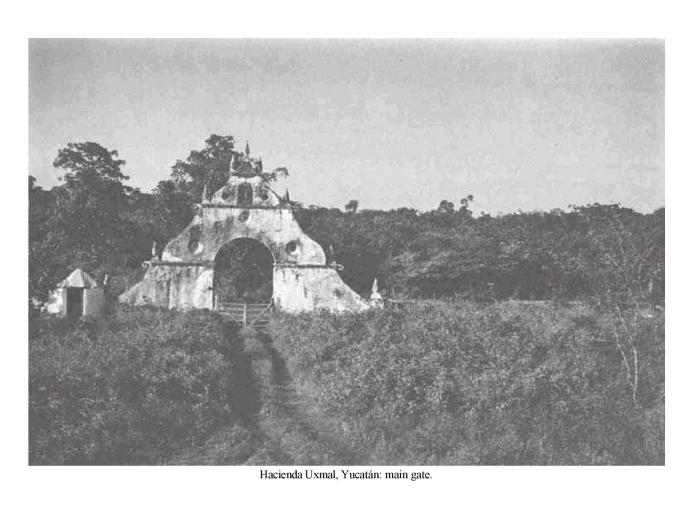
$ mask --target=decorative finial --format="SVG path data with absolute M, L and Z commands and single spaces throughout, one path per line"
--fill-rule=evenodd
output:
M 285 188 L 285 191 L 284 200 L 286 203 L 290 203 L 290 197 L 289 192 L 287 188 Z
M 235 157 L 236 157 L 235 153 L 232 153 L 229 166 L 229 171 L 232 172 L 233 172 L 235 161 Z
M 246 157 L 249 157 L 250 152 L 249 143 L 250 142 L 246 141 L 245 151 Z
M 377 278 L 374 278 L 372 289 L 370 297 L 370 304 L 373 308 L 380 309 L 384 308 L 384 299 L 378 291 L 378 287 Z
M 157 245 L 156 241 L 154 241 L 152 247 L 151 253 L 152 257 L 152 261 L 158 261 L 157 250 Z
M 207 185 L 206 183 L 204 184 L 202 195 L 202 201 L 203 203 L 207 201 L 208 192 Z

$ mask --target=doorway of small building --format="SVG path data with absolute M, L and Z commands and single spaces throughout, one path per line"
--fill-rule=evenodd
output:
M 216 303 L 270 303 L 272 299 L 273 285 L 273 271 L 274 259 L 269 249 L 263 244 L 255 239 L 245 238 L 239 238 L 226 243 L 216 255 L 214 265 L 214 280 L 213 284 L 215 307 L 218 307 Z
M 68 287 L 66 290 L 66 315 L 70 318 L 74 319 L 78 318 L 82 315 L 83 305 L 83 288 L 72 288 Z

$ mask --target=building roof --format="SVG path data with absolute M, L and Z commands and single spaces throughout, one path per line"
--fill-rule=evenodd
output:
M 68 276 L 55 286 L 58 288 L 65 288 L 69 287 L 76 288 L 97 288 L 97 283 L 91 276 L 80 268 L 77 268 Z

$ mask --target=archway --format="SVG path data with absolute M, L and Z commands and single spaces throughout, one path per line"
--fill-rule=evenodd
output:
M 157 249 L 151 259 L 145 262 L 147 269 L 142 279 L 118 298 L 122 302 L 137 305 L 152 305 L 173 309 L 217 309 L 218 298 L 236 300 L 235 304 L 225 307 L 244 310 L 244 323 L 248 308 L 261 306 L 238 305 L 238 301 L 253 301 L 257 304 L 268 303 L 285 312 L 296 313 L 319 310 L 360 312 L 370 308 L 371 304 L 355 292 L 341 279 L 335 264 L 328 264 L 322 247 L 303 232 L 294 215 L 294 210 L 289 200 L 280 198 L 268 185 L 262 170 L 262 162 L 245 155 L 242 164 L 230 164 L 228 181 L 210 197 L 205 195 L 189 225 L 167 243 L 159 258 Z M 246 241 L 234 241 L 224 248 L 229 239 L 256 238 L 255 247 L 251 248 Z
M 224 244 L 215 257 L 213 286 L 215 302 L 227 302 L 265 303 L 271 301 L 273 289 L 273 271 L 274 259 L 269 249 L 259 241 L 251 238 L 238 238 Z

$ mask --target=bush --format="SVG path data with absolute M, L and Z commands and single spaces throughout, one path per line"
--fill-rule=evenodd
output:
M 30 321 L 29 438 L 29 459 L 31 464 L 160 464 L 176 450 L 201 441 L 222 423 L 228 423 L 232 417 L 229 385 L 234 371 L 229 349 L 238 338 L 223 326 L 219 318 L 208 312 L 179 313 L 141 308 L 119 308 L 114 314 L 100 323 L 75 322 L 35 315 Z
M 416 305 L 359 316 L 283 316 L 276 324 L 277 344 L 289 360 L 298 383 L 324 413 L 342 421 L 350 439 L 371 464 L 663 464 L 664 458 L 663 312 L 635 310 L 625 313 L 630 343 L 615 315 L 598 312 L 585 306 L 529 305 L 511 302 L 487 305 L 451 301 Z M 634 345 L 639 353 L 639 385 L 635 400 L 623 359 L 617 347 L 617 341 L 626 348 L 627 360 Z

